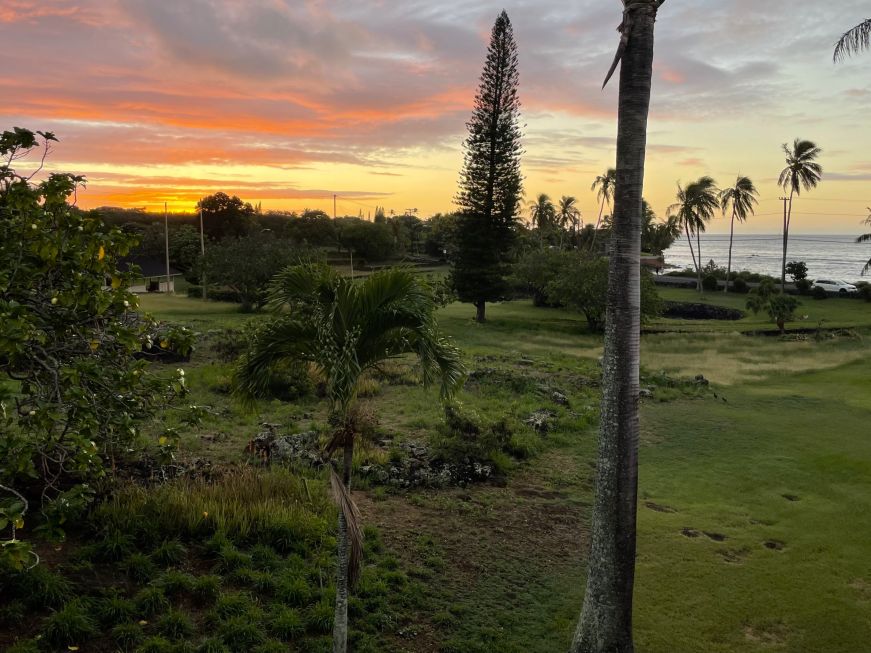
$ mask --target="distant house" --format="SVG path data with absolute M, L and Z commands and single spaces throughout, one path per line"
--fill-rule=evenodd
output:
M 140 278 L 131 285 L 130 290 L 135 293 L 168 292 L 174 292 L 175 278 L 183 274 L 170 266 L 169 271 L 169 286 L 167 290 L 167 275 L 166 262 L 157 257 L 127 257 L 119 260 L 118 269 L 122 272 L 128 272 L 134 267 L 139 268 Z

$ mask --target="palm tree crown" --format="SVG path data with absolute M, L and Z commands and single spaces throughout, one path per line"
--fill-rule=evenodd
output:
M 781 172 L 778 183 L 784 190 L 800 195 L 802 190 L 809 190 L 815 188 L 822 178 L 822 166 L 815 161 L 823 151 L 813 141 L 803 140 L 796 138 L 791 148 L 787 143 L 783 145 L 787 166 Z
M 597 199 L 604 203 L 610 203 L 613 196 L 614 189 L 616 184 L 616 170 L 613 168 L 609 168 L 604 175 L 600 175 L 596 177 L 591 187 L 591 190 L 597 190 Z
M 686 230 L 693 234 L 704 233 L 707 224 L 713 217 L 720 204 L 718 198 L 718 191 L 715 180 L 708 176 L 704 176 L 684 187 L 678 185 L 677 202 L 668 208 L 669 213 L 674 212 Z
M 871 233 L 860 235 L 856 240 L 856 243 L 871 242 Z M 870 258 L 863 268 L 862 273 L 863 276 L 871 270 L 871 260 Z M 863 223 L 871 228 L 871 207 L 868 207 L 868 216 Z
M 562 229 L 566 229 L 570 227 L 576 231 L 581 221 L 581 212 L 577 205 L 577 201 L 575 197 L 571 196 L 562 196 L 559 202 L 558 211 L 558 218 L 559 224 Z
M 861 52 L 871 47 L 871 19 L 866 19 L 843 35 L 836 45 L 834 52 L 834 61 L 839 62 L 847 57 Z
M 546 229 L 554 223 L 556 216 L 556 209 L 548 194 L 541 193 L 537 198 L 535 202 L 531 202 L 529 206 L 530 214 L 533 228 Z
M 721 208 L 725 215 L 731 210 L 735 218 L 740 222 L 746 221 L 747 217 L 755 212 L 754 205 L 758 204 L 758 192 L 754 184 L 750 178 L 745 176 L 739 176 L 736 181 L 734 186 L 722 190 L 719 196 Z
M 449 399 L 462 381 L 463 369 L 458 350 L 439 332 L 433 314 L 436 307 L 431 293 L 410 271 L 399 268 L 375 273 L 359 284 L 324 264 L 304 264 L 289 267 L 277 275 L 269 288 L 269 305 L 279 315 L 256 336 L 252 349 L 241 360 L 235 372 L 236 395 L 247 402 L 266 393 L 272 370 L 281 362 L 294 361 L 312 364 L 325 377 L 331 413 L 343 418 L 356 398 L 358 385 L 363 373 L 387 359 L 410 353 L 419 359 L 425 384 L 439 378 L 443 398 Z

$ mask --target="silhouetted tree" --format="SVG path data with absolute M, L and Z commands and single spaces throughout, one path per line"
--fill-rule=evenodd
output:
M 508 290 L 508 257 L 515 235 L 515 221 L 523 184 L 519 165 L 521 153 L 519 115 L 517 50 L 510 21 L 504 10 L 495 21 L 471 120 L 467 124 L 469 135 L 465 142 L 465 160 L 456 201 L 459 207 L 458 248 L 452 278 L 459 300 L 475 304 L 477 310 L 476 319 L 481 322 L 485 321 L 485 302 L 502 300 Z
M 255 209 L 250 203 L 244 202 L 237 196 L 230 196 L 221 191 L 200 200 L 197 205 L 197 211 L 202 210 L 203 216 L 204 231 L 211 239 L 220 240 L 226 237 L 240 237 L 250 233 L 255 223 Z
M 802 189 L 810 190 L 816 187 L 821 179 L 823 171 L 822 166 L 815 161 L 823 151 L 813 142 L 796 138 L 791 148 L 788 144 L 783 144 L 783 150 L 786 156 L 786 167 L 781 172 L 778 183 L 790 193 L 783 221 L 783 251 L 782 258 L 781 291 L 785 291 L 785 283 L 788 241 L 794 195 L 800 195 Z
M 727 269 L 724 293 L 729 291 L 734 229 L 735 219 L 742 223 L 745 222 L 748 216 L 755 213 L 754 205 L 758 203 L 757 198 L 758 193 L 751 179 L 745 176 L 738 176 L 734 186 L 721 191 L 720 196 L 721 207 L 724 215 L 731 209 L 730 234 Z

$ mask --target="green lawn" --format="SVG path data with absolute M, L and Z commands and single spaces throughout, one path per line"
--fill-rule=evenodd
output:
M 642 340 L 642 384 L 653 387 L 654 398 L 643 403 L 642 418 L 636 632 L 639 653 L 767 651 L 849 653 L 865 650 L 871 638 L 871 572 L 867 559 L 871 530 L 871 439 L 867 438 L 871 399 L 870 347 L 871 305 L 853 300 L 803 300 L 808 319 L 790 326 L 856 326 L 855 331 L 787 339 L 741 334 L 767 326 L 762 316 L 731 323 L 658 320 Z M 365 485 L 355 493 L 367 524 L 377 526 L 387 549 L 426 591 L 416 603 L 400 592 L 391 601 L 399 621 L 382 631 L 382 650 L 540 652 L 565 650 L 581 601 L 594 461 L 597 359 L 601 352 L 601 337 L 586 332 L 584 321 L 571 313 L 516 302 L 488 307 L 489 323 L 475 325 L 471 306 L 456 304 L 440 311 L 440 323 L 462 349 L 471 370 L 496 370 L 504 384 L 469 383 L 459 400 L 490 422 L 505 417 L 513 431 L 535 442 L 536 454 L 527 461 L 511 462 L 506 482 L 454 489 L 393 492 Z M 205 350 L 198 352 L 187 369 L 195 401 L 213 408 L 203 425 L 186 433 L 184 444 L 198 455 L 225 460 L 242 459 L 244 444 L 263 420 L 301 429 L 324 418 L 323 408 L 314 398 L 300 403 L 263 402 L 253 416 L 242 412 L 220 390 L 231 370 Z M 380 433 L 398 439 L 426 439 L 441 419 L 435 391 L 382 381 L 371 401 L 380 419 Z M 170 297 L 143 297 L 142 308 L 205 332 L 261 318 L 236 314 L 231 306 Z M 555 411 L 557 426 L 545 437 L 533 434 L 522 419 L 537 407 Z M 743 297 L 711 293 L 703 300 L 743 309 Z M 665 290 L 666 300 L 698 301 L 695 291 Z M 540 388 L 562 390 L 571 405 L 557 407 Z M 710 388 L 671 382 L 699 374 L 711 381 Z

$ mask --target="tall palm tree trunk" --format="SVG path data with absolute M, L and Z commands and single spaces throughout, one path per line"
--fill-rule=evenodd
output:
M 700 238 L 700 230 L 696 229 L 697 251 L 698 256 L 697 275 L 697 288 L 700 293 L 703 289 L 702 282 L 701 262 L 702 260 Z
M 655 16 L 660 0 L 629 4 L 624 24 L 628 39 L 622 58 L 618 112 L 617 171 L 608 285 L 602 387 L 601 420 L 598 445 L 596 498 L 593 510 L 588 575 L 583 607 L 571 647 L 572 653 L 633 653 L 632 614 L 636 544 L 637 475 L 640 332 L 640 249 L 643 182 L 652 73 Z
M 347 518 L 343 511 L 340 507 L 338 517 L 336 597 L 333 634 L 333 653 L 346 653 L 348 649 L 348 615 L 350 547 Z M 353 457 L 353 438 L 343 449 L 343 471 L 342 482 L 350 492 L 352 463 Z
M 595 229 L 592 236 L 590 250 L 592 254 L 595 249 L 595 245 L 599 229 L 601 224 L 605 203 L 605 198 L 603 197 L 600 207 L 600 211 L 598 217 Z
M 690 233 L 689 228 L 687 223 L 685 223 L 684 227 L 687 240 L 689 246 L 694 267 L 697 273 L 697 289 L 700 288 L 698 279 L 699 273 L 699 263 L 697 262 L 695 252 L 692 241 L 692 237 Z
M 734 230 L 734 225 L 736 214 L 735 210 L 733 209 L 730 226 L 730 236 L 727 267 L 727 273 L 725 282 L 724 293 L 727 293 L 729 289 L 730 279 L 731 265 Z
M 783 226 L 783 248 L 782 261 L 781 284 L 781 292 L 785 294 L 785 282 L 788 242 L 789 230 L 791 219 L 791 214 L 794 192 L 794 188 L 790 194 L 788 202 L 788 208 L 785 202 Z

